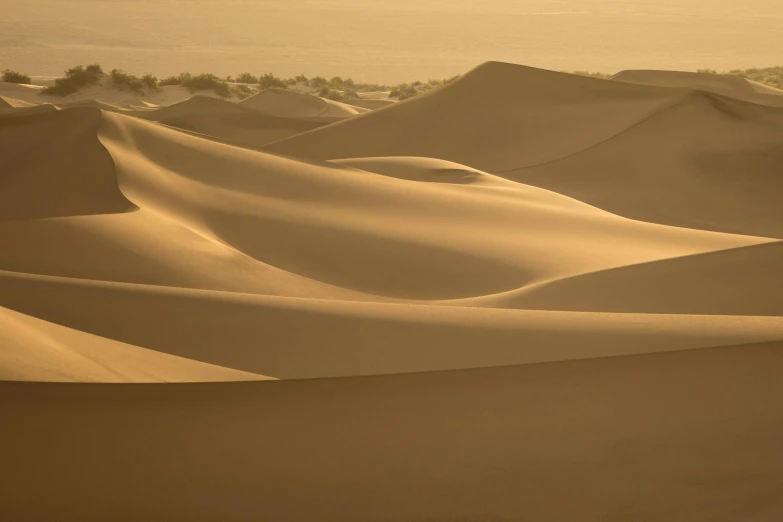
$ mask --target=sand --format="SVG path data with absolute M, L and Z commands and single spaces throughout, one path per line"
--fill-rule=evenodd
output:
M 293 92 L 266 90 L 241 102 L 168 90 L 155 101 L 106 90 L 52 104 L 0 91 L 0 311 L 0 405 L 6 422 L 0 432 L 0 458 L 13 473 L 0 474 L 4 517 L 17 521 L 188 520 L 376 521 L 695 521 L 776 520 L 781 517 L 783 409 L 783 299 L 779 280 L 783 257 L 780 168 L 783 110 L 752 84 L 662 71 L 628 72 L 606 81 L 490 61 L 439 90 L 401 102 L 361 108 Z

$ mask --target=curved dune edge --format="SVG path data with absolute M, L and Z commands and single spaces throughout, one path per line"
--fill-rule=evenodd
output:
M 125 383 L 231 381 L 267 380 L 271 378 L 255 374 L 224 368 L 129 345 L 51 323 L 0 307 L 0 346 L 4 347 L 0 353 L 0 381 L 104 382 Z
M 14 520 L 90 521 L 168 519 L 212 520 L 267 518 L 282 521 L 325 521 L 524 520 L 579 521 L 635 520 L 642 511 L 650 520 L 706 521 L 782 517 L 783 455 L 778 441 L 783 437 L 783 403 L 773 399 L 783 395 L 783 344 L 777 343 L 465 371 L 343 379 L 234 384 L 156 385 L 64 385 L 37 383 L 0 383 L 0 403 L 6 424 L 0 435 L 1 446 L 16 448 L 5 456 L 5 464 L 16 472 L 3 475 L 4 514 Z
M 399 373 L 530 363 L 686 349 L 783 339 L 783 317 L 703 316 L 561 312 L 374 303 L 280 297 L 72 279 L 5 272 L 0 272 L 0 301 L 5 307 L 71 328 L 145 348 L 221 366 L 284 379 Z

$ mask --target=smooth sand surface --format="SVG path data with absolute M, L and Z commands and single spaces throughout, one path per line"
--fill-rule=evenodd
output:
M 0 433 L 5 465 L 15 472 L 1 474 L 5 515 L 12 520 L 273 520 L 290 521 L 363 522 L 368 520 L 433 521 L 617 521 L 732 522 L 738 520 L 776 520 L 783 511 L 783 453 L 780 442 L 783 432 L 783 345 L 777 343 L 500 368 L 362 378 L 188 385 L 77 385 L 0 383 L 0 403 L 6 424 Z
M 10 102 L 0 112 L 0 403 L 0 461 L 13 472 L 0 474 L 0 491 L 12 492 L 0 507 L 0 517 L 16 521 L 199 520 L 384 521 L 769 521 L 782 518 L 783 342 L 781 155 L 783 112 L 748 83 L 731 89 L 660 71 L 609 82 L 491 61 L 437 91 L 369 111 L 292 92 L 266 90 L 240 103 L 167 89 L 154 100 L 106 90 L 33 106 Z

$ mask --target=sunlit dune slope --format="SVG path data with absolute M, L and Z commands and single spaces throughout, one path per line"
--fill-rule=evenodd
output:
M 121 343 L 44 321 L 0 307 L 0 376 L 0 380 L 33 381 L 120 382 L 178 382 L 260 380 L 266 377 L 197 362 Z
M 783 433 L 783 379 L 783 347 L 779 343 L 502 368 L 380 377 L 230 384 L 158 385 L 75 385 L 0 383 L 0 404 L 5 420 L 0 445 L 9 449 L 3 463 L 15 472 L 0 475 L 6 517 L 19 521 L 253 520 L 344 522 L 454 520 L 636 521 L 643 512 L 646 519 L 679 522 L 773 520 L 783 516 L 783 452 L 779 443 Z

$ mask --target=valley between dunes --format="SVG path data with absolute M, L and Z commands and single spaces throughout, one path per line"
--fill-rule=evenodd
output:
M 1 518 L 16 521 L 289 521 L 293 522 L 770 521 L 783 518 L 783 98 L 746 80 L 666 71 L 627 71 L 603 80 L 490 61 L 437 90 L 373 110 L 296 93 L 268 89 L 237 103 L 199 95 L 158 105 L 96 90 L 88 100 L 36 103 L 35 87 L 0 83 L 0 359 Z

